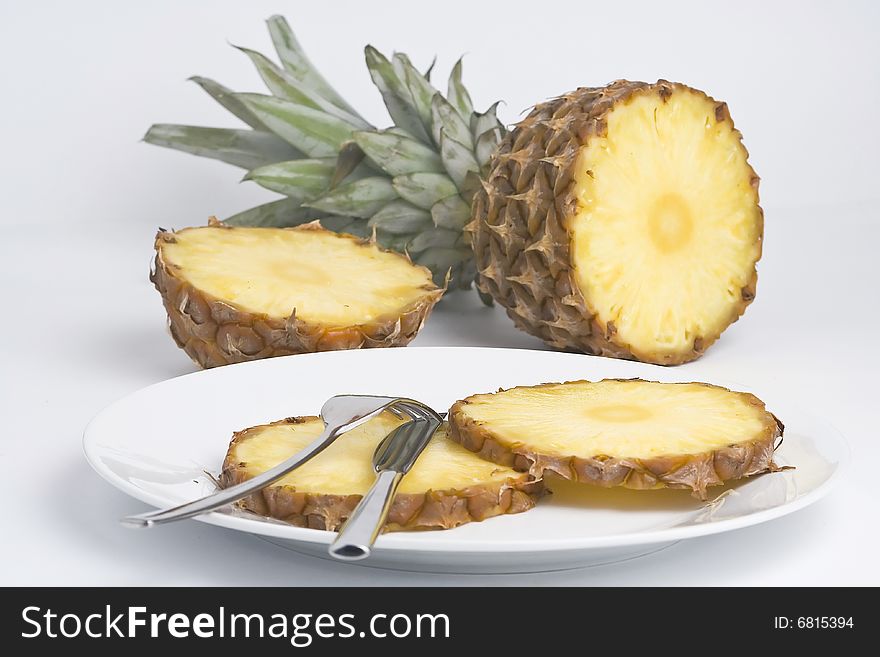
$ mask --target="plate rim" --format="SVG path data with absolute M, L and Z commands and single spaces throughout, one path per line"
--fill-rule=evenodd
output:
M 851 462 L 851 448 L 842 433 L 826 418 L 800 409 L 795 403 L 794 407 L 808 417 L 825 425 L 839 450 L 838 458 L 830 475 L 815 488 L 789 502 L 736 517 L 706 523 L 594 536 L 576 536 L 550 539 L 534 538 L 505 540 L 500 550 L 498 540 L 474 539 L 427 544 L 422 536 L 430 536 L 431 532 L 395 532 L 381 535 L 376 542 L 376 551 L 461 554 L 555 553 L 665 543 L 727 532 L 761 524 L 799 511 L 824 498 L 837 484 Z M 102 448 L 90 434 L 93 426 L 116 407 L 133 397 L 181 379 L 233 368 L 255 367 L 268 362 L 297 358 L 319 357 L 331 353 L 343 358 L 354 353 L 368 353 L 375 350 L 349 350 L 286 356 L 234 364 L 211 370 L 197 370 L 157 382 L 128 393 L 111 402 L 94 415 L 83 430 L 82 447 L 86 460 L 96 473 L 117 489 L 138 500 L 156 508 L 163 508 L 167 504 L 160 496 L 133 484 L 114 473 L 96 453 Z M 336 532 L 306 528 L 215 511 L 195 518 L 199 522 L 246 533 L 307 543 L 330 545 Z M 422 351 L 460 351 L 464 350 L 521 352 L 568 357 L 572 356 L 620 363 L 617 359 L 536 349 L 466 346 L 414 346 L 406 349 Z

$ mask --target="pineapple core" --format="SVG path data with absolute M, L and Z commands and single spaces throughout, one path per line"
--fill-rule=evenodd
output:
M 703 384 L 671 384 L 633 380 L 628 381 L 606 380 L 595 383 L 581 382 L 515 388 L 497 393 L 471 396 L 463 409 L 467 417 L 488 429 L 504 443 L 526 446 L 539 452 L 586 457 L 602 456 L 643 459 L 665 456 L 681 456 L 708 452 L 760 436 L 771 417 L 754 397 Z
M 433 288 L 429 271 L 411 265 L 401 256 L 385 252 L 372 245 L 362 244 L 327 231 L 293 230 L 272 230 L 236 227 L 233 231 L 219 226 L 180 230 L 174 234 L 174 241 L 161 244 L 162 256 L 178 275 L 200 290 L 247 312 L 260 313 L 273 317 L 288 317 L 295 309 L 297 317 L 312 322 L 335 326 L 354 326 L 394 314 L 423 297 L 426 289 Z
M 577 282 L 590 308 L 604 325 L 612 324 L 620 342 L 642 352 L 673 354 L 690 349 L 705 336 L 717 336 L 737 315 L 744 288 L 750 282 L 761 248 L 762 217 L 746 150 L 724 111 L 715 112 L 717 103 L 689 89 L 678 89 L 664 100 L 657 94 L 640 94 L 608 113 L 606 136 L 589 140 L 579 154 L 575 180 L 578 207 L 572 223 L 572 254 Z
M 274 486 L 293 486 L 299 492 L 334 495 L 362 495 L 373 485 L 376 476 L 371 464 L 373 453 L 381 440 L 402 421 L 389 414 L 385 413 L 344 434 L 317 456 L 277 482 Z M 445 423 L 436 433 L 411 470 L 403 479 L 398 490 L 402 493 L 424 493 L 430 490 L 450 490 L 496 482 L 500 484 L 511 478 L 522 478 L 513 469 L 486 461 L 447 438 L 447 429 Z M 265 425 L 234 446 L 234 459 L 245 464 L 250 475 L 255 476 L 288 458 L 318 437 L 323 429 L 323 422 L 316 417 L 297 423 Z

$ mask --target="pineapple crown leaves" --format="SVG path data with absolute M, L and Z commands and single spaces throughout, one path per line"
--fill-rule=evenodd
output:
M 445 96 L 430 83 L 434 63 L 422 74 L 404 53 L 394 53 L 390 59 L 371 46 L 365 47 L 365 59 L 370 76 L 381 95 L 394 126 L 379 130 L 363 118 L 326 80 L 310 62 L 284 17 L 272 16 L 267 23 L 280 65 L 257 51 L 237 46 L 252 62 L 270 94 L 237 93 L 206 77 L 190 78 L 221 105 L 251 129 L 212 128 L 166 124 L 154 124 L 144 137 L 145 142 L 223 161 L 248 170 L 243 177 L 285 197 L 226 218 L 227 224 L 261 226 L 292 226 L 318 219 L 329 229 L 368 237 L 374 230 L 381 245 L 409 254 L 415 261 L 430 268 L 441 282 L 450 269 L 458 287 L 468 287 L 473 278 L 472 254 L 461 232 L 470 217 L 470 201 L 493 152 L 506 132 L 496 115 L 497 104 L 478 114 L 462 81 L 462 60 L 451 71 Z

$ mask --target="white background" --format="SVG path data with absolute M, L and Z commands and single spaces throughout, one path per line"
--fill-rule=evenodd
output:
M 3 299 L 0 344 L 2 494 L 5 503 L 0 551 L 0 584 L 397 584 L 867 584 L 880 585 L 877 470 L 880 454 L 877 422 L 878 257 L 880 118 L 880 4 L 872 2 L 579 2 L 444 2 L 434 5 L 412 2 L 297 2 L 3 3 L 0 13 L 0 127 L 0 281 Z M 261 90 L 255 71 L 228 42 L 270 51 L 263 20 L 273 13 L 285 13 L 312 59 L 341 92 L 374 123 L 385 124 L 383 106 L 363 66 L 362 47 L 368 41 L 383 51 L 402 50 L 422 67 L 438 54 L 437 80 L 465 52 L 465 80 L 479 109 L 503 97 L 502 119 L 512 123 L 528 105 L 578 86 L 601 84 L 616 78 L 681 80 L 727 101 L 760 175 L 767 230 L 757 299 L 747 313 L 701 361 L 685 366 L 695 379 L 728 378 L 760 389 L 775 385 L 830 420 L 849 438 L 854 466 L 831 496 L 810 509 L 767 525 L 693 541 L 633 562 L 561 574 L 475 577 L 389 573 L 300 557 L 242 535 L 191 521 L 140 534 L 120 528 L 117 517 L 144 508 L 95 476 L 81 456 L 80 435 L 91 415 L 128 391 L 195 369 L 165 334 L 161 301 L 146 279 L 155 227 L 182 227 L 249 207 L 273 196 L 249 183 L 237 185 L 241 170 L 138 143 L 152 121 L 235 127 L 236 121 L 185 78 L 193 74 L 207 75 L 239 91 Z M 465 292 L 446 300 L 415 343 L 540 347 Z

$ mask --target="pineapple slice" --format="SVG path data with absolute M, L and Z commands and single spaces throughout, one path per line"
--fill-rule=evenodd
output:
M 502 514 L 517 513 L 531 509 L 543 491 L 543 482 L 527 474 L 481 459 L 447 438 L 448 427 L 445 423 L 437 432 L 401 483 L 389 513 L 386 530 L 421 529 L 444 529 Z M 371 465 L 372 455 L 380 441 L 402 421 L 387 412 L 343 435 L 317 456 L 277 482 L 241 502 L 244 508 L 300 526 L 335 531 L 347 519 L 362 496 L 374 482 L 375 473 Z M 227 454 L 220 481 L 224 488 L 258 475 L 289 457 L 314 440 L 323 431 L 323 422 L 317 417 L 292 418 L 236 432 Z
M 698 358 L 745 309 L 755 296 L 757 263 L 762 250 L 763 214 L 758 202 L 758 180 L 725 105 L 688 86 L 661 81 L 655 84 L 619 81 L 604 88 L 583 88 L 537 107 L 503 142 L 485 186 L 477 195 L 471 230 L 481 290 L 494 296 L 520 327 L 558 347 L 661 364 L 677 364 Z
M 434 285 L 429 270 L 411 263 L 407 257 L 382 250 L 374 243 L 324 230 L 316 223 L 289 229 L 229 227 L 215 222 L 208 226 L 157 234 L 155 268 L 151 279 L 163 297 L 173 339 L 201 366 L 209 367 L 267 357 L 327 350 L 406 345 L 414 338 L 444 290 Z
M 450 437 L 486 459 L 542 477 L 549 470 L 569 479 L 607 487 L 620 486 L 637 489 L 670 488 L 691 488 L 698 497 L 705 498 L 707 488 L 734 479 L 780 469 L 772 461 L 776 441 L 782 437 L 783 425 L 755 396 L 703 383 L 672 384 L 646 381 L 609 379 L 596 382 L 583 381 L 514 388 L 491 394 L 475 395 L 455 403 L 449 413 Z

